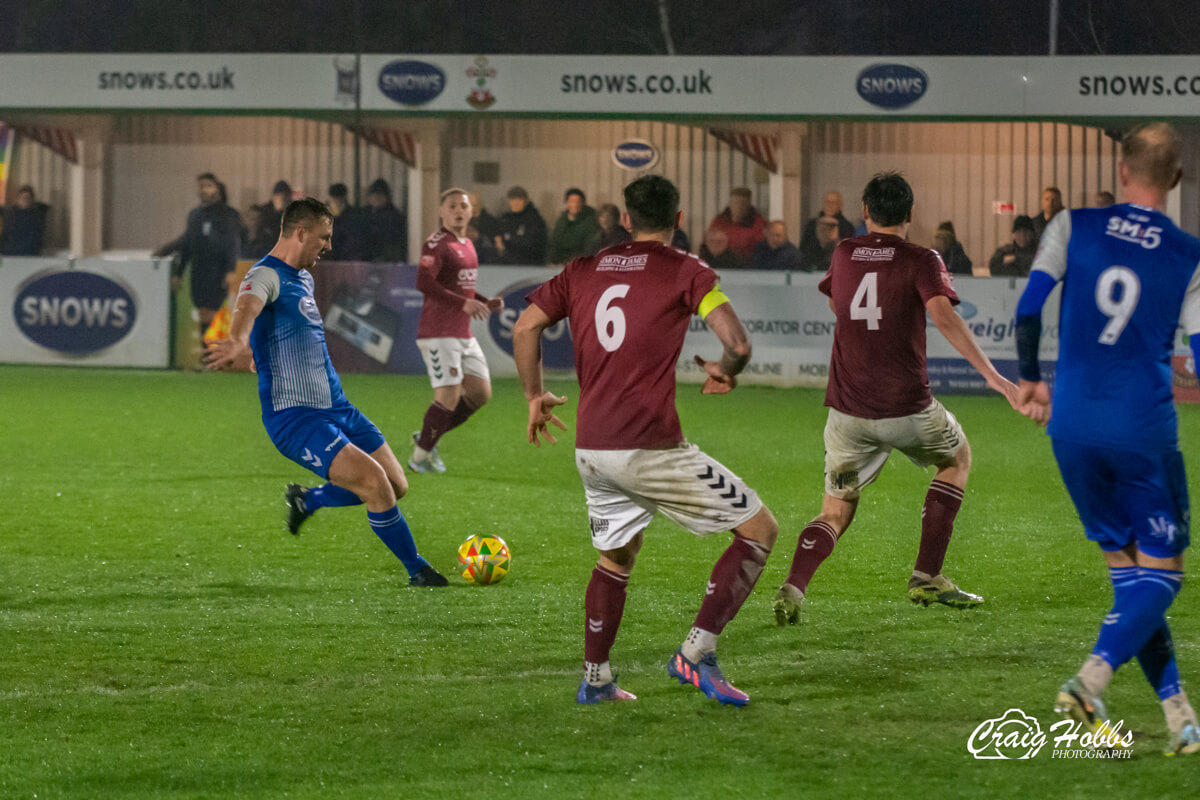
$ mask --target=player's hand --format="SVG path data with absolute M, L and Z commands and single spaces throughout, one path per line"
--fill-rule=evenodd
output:
M 736 377 L 727 375 L 722 371 L 719 362 L 705 360 L 702 356 L 694 356 L 695 363 L 703 369 L 708 376 L 702 388 L 702 394 L 726 394 L 732 391 L 737 385 Z
M 503 310 L 505 306 L 503 298 L 496 297 L 489 300 L 486 304 L 490 313 L 497 313 Z
M 1050 393 L 1047 383 L 1040 381 L 1036 382 L 1021 380 L 1018 388 L 1017 403 L 1016 407 L 1019 412 L 1028 417 L 1040 426 L 1045 426 L 1050 418 L 1051 406 Z
M 463 312 L 467 314 L 474 319 L 479 320 L 485 320 L 489 315 L 490 311 L 487 305 L 471 297 L 465 301 L 462 307 Z
M 1010 381 L 998 374 L 987 377 L 987 385 L 993 390 L 1003 395 L 1013 409 L 1020 410 L 1017 398 L 1018 394 L 1018 387 Z
M 207 345 L 203 358 L 203 362 L 208 369 L 220 371 L 249 371 L 252 367 L 252 354 L 250 349 L 247 345 L 232 339 L 222 339 Z
M 552 445 L 558 442 L 548 429 L 548 424 L 552 423 L 562 430 L 567 430 L 566 425 L 552 412 L 555 407 L 566 403 L 566 396 L 556 396 L 548 391 L 528 401 L 529 411 L 529 419 L 527 429 L 527 440 L 539 448 L 541 443 L 539 435 Z

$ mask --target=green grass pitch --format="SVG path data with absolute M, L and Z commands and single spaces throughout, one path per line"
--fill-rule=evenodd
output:
M 942 397 L 963 424 L 974 450 L 974 469 L 947 562 L 946 574 L 987 599 L 983 608 L 965 612 L 912 606 L 903 592 L 917 545 L 926 474 L 896 456 L 864 497 L 855 525 L 814 579 L 803 625 L 776 629 L 769 600 L 786 572 L 799 530 L 820 508 L 823 410 L 820 391 L 743 388 L 726 397 L 700 397 L 697 386 L 680 387 L 679 404 L 686 434 L 756 487 L 781 522 L 780 541 L 757 588 L 721 640 L 722 666 L 753 699 L 746 709 L 724 708 L 667 678 L 664 664 L 687 631 L 726 537 L 694 538 L 660 518 L 649 528 L 612 658 L 622 685 L 640 696 L 636 703 L 583 708 L 573 704 L 582 659 L 582 596 L 594 558 L 569 434 L 539 451 L 524 443 L 525 404 L 515 381 L 497 381 L 494 402 L 441 444 L 447 475 L 415 475 L 403 506 L 423 552 L 441 571 L 453 572 L 457 545 L 471 533 L 499 533 L 513 549 L 513 572 L 496 587 L 412 590 L 401 567 L 371 534 L 361 508 L 323 510 L 294 538 L 283 529 L 282 486 L 314 478 L 276 453 L 261 428 L 253 376 L 0 366 L 3 468 L 0 472 L 0 798 L 615 797 L 621 798 L 923 796 L 1166 797 L 1195 786 L 1199 761 L 1163 758 L 1162 712 L 1136 666 L 1123 668 L 1108 695 L 1110 708 L 1138 737 L 1129 761 L 1052 760 L 1049 745 L 1032 761 L 978 761 L 965 748 L 975 726 L 1016 706 L 1049 726 L 1054 692 L 1088 652 L 1111 595 L 1099 553 L 1084 540 L 1042 432 L 1008 410 L 999 398 Z M 432 394 L 423 378 L 347 376 L 347 395 L 380 426 L 402 458 Z M 1184 681 L 1200 671 L 1200 623 L 1194 587 L 1186 587 L 1170 616 Z M 1184 454 L 1200 442 L 1200 408 L 1182 408 Z M 577 386 L 561 379 L 550 386 L 572 397 L 564 416 L 573 425 Z

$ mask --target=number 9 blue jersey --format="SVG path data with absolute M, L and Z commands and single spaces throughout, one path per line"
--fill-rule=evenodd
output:
M 1173 400 L 1172 356 L 1177 328 L 1182 325 L 1189 335 L 1200 334 L 1200 241 L 1176 227 L 1164 213 L 1129 203 L 1098 209 L 1062 211 L 1047 226 L 1032 268 L 1062 282 L 1059 346 L 1049 434 L 1056 439 L 1156 454 L 1178 448 L 1177 420 Z

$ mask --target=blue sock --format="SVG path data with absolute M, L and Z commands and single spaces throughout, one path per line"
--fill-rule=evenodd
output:
M 1138 661 L 1147 679 L 1155 690 L 1160 702 L 1179 693 L 1182 689 L 1179 682 L 1179 675 L 1174 653 L 1173 640 L 1168 626 L 1165 620 L 1137 654 Z
M 398 506 L 385 512 L 368 512 L 368 520 L 373 531 L 403 564 L 411 577 L 428 564 L 418 553 L 413 537 L 405 519 Z
M 359 496 L 349 490 L 336 486 L 331 483 L 327 483 L 321 486 L 310 489 L 304 496 L 304 507 L 310 513 L 314 513 L 318 510 L 325 507 L 342 507 L 359 505 L 363 502 Z
M 1180 589 L 1183 573 L 1178 571 L 1138 567 L 1136 577 L 1130 578 L 1127 570 L 1113 576 L 1115 600 L 1112 610 L 1107 615 L 1092 653 L 1104 659 L 1115 670 L 1137 655 L 1163 624 L 1164 616 Z

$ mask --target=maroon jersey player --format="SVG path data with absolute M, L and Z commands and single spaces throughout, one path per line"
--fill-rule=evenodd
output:
M 475 290 L 479 263 L 474 246 L 466 236 L 466 227 L 473 211 L 465 190 L 453 188 L 442 193 L 438 211 L 443 227 L 428 238 L 422 250 L 417 277 L 417 287 L 425 297 L 418 326 L 417 339 L 434 392 L 434 399 L 425 414 L 421 430 L 414 435 L 414 448 L 408 467 L 417 472 L 445 472 L 445 467 L 437 451 L 437 443 L 444 434 L 465 422 L 471 415 L 491 399 L 490 375 L 484 355 L 470 328 L 471 319 L 486 319 L 489 314 L 503 309 L 503 300 L 484 297 Z
M 940 573 L 968 476 L 972 452 L 959 423 L 930 393 L 925 356 L 926 312 L 951 345 L 985 377 L 988 385 L 1014 403 L 1017 387 L 999 375 L 952 306 L 960 302 L 937 252 L 905 241 L 914 199 L 910 185 L 897 173 L 882 173 L 868 183 L 863 195 L 863 211 L 869 233 L 839 242 L 819 289 L 829 297 L 836 323 L 826 399 L 829 410 L 825 433 L 825 495 L 820 515 L 802 530 L 788 577 L 774 599 L 773 608 L 778 624 L 795 623 L 811 577 L 852 522 L 862 489 L 875 480 L 892 449 L 899 450 L 921 467 L 937 468 L 923 507 L 919 552 L 908 588 L 909 599 L 927 605 L 935 601 L 960 609 L 980 604 L 983 598 L 963 591 Z
M 514 355 L 529 405 L 528 440 L 537 446 L 542 436 L 552 443 L 548 422 L 565 429 L 552 410 L 566 399 L 547 392 L 543 386 L 540 347 L 542 331 L 559 320 L 569 319 L 580 386 L 576 463 L 584 485 L 593 543 L 601 553 L 585 594 L 585 675 L 576 697 L 578 703 L 636 699 L 615 684 L 608 658 L 623 614 L 628 580 L 646 528 L 657 511 L 698 536 L 732 530 L 734 539 L 715 566 L 693 628 L 668 664 L 668 674 L 721 702 L 743 706 L 750 698 L 726 680 L 716 662 L 716 638 L 742 605 L 760 575 L 777 533 L 776 519 L 737 475 L 684 439 L 675 407 L 675 368 L 692 314 L 700 314 L 725 348 L 719 362 L 696 358 L 708 375 L 704 392 L 725 394 L 737 384 L 734 377 L 750 359 L 750 345 L 743 326 L 719 288 L 716 275 L 702 260 L 668 245 L 680 220 L 678 190 L 667 179 L 655 175 L 641 177 L 625 188 L 626 222 L 635 239 L 570 262 L 562 272 L 529 295 L 531 303 L 514 328 Z

